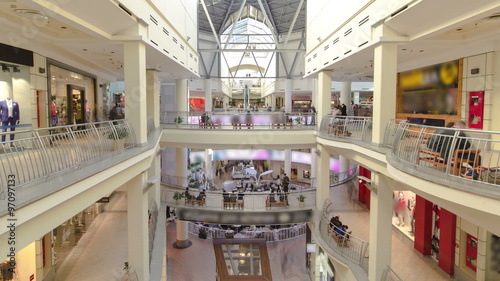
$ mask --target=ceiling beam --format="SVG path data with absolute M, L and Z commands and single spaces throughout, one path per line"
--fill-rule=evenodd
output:
M 230 14 L 233 4 L 234 4 L 234 0 L 231 0 L 231 2 L 227 10 L 226 11 L 223 21 L 221 23 L 220 30 L 219 28 L 218 34 L 221 35 L 223 31 L 223 28 L 226 24 Z
M 284 47 L 282 47 L 286 49 L 288 42 L 289 39 L 291 35 L 293 28 L 300 13 L 301 8 L 303 4 L 304 0 L 301 0 L 295 14 L 291 24 L 289 28 L 288 33 L 285 40 Z
M 200 49 L 197 51 L 202 52 L 273 52 L 292 53 L 299 53 L 307 51 L 304 49 L 228 49 L 224 50 L 218 49 Z
M 224 50 L 227 49 L 228 45 L 230 41 L 233 36 L 233 32 L 234 32 L 236 26 L 236 22 L 240 19 L 242 11 L 245 6 L 246 2 L 246 0 L 243 0 L 242 2 L 236 18 L 236 20 L 232 25 L 231 29 L 225 44 L 224 46 Z

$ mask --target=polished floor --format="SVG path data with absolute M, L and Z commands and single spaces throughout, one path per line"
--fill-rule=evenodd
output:
M 87 281 L 104 280 L 109 281 L 120 280 L 123 275 L 123 265 L 127 258 L 126 194 L 122 192 L 115 192 L 104 212 L 97 217 L 77 245 L 57 271 L 56 281 Z M 215 280 L 215 264 L 213 247 L 209 240 L 201 240 L 194 236 L 189 238 L 193 243 L 191 247 L 182 250 L 171 247 L 175 241 L 175 221 L 167 224 L 167 256 L 168 280 L 181 281 Z M 429 257 L 423 257 L 414 249 L 411 241 L 405 234 L 394 228 L 392 243 L 392 262 L 391 266 L 398 276 L 405 281 L 417 281 L 455 280 L 448 277 L 437 267 L 437 263 Z M 284 243 L 268 244 L 274 281 L 296 281 L 309 280 L 306 268 L 305 238 L 297 238 Z M 369 212 L 355 200 L 356 195 L 354 185 L 349 183 L 331 188 L 330 198 L 333 203 L 331 209 L 331 214 L 339 215 L 344 224 L 348 224 L 354 235 L 362 239 L 369 239 Z

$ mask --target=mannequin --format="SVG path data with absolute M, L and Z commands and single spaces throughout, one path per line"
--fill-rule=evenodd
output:
M 20 114 L 19 108 L 19 104 L 15 101 L 14 102 L 9 96 L 6 100 L 0 101 L 0 116 L 2 123 L 3 128 L 3 132 L 6 132 L 8 127 L 11 131 L 15 131 L 15 125 L 19 124 Z M 10 140 L 13 141 L 15 135 L 10 133 Z M 6 135 L 2 135 L 2 142 L 5 142 Z M 11 143 L 11 146 L 14 147 L 14 143 Z

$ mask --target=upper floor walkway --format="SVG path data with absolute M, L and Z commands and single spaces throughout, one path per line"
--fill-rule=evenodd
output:
M 238 142 L 240 135 L 251 136 L 251 129 L 245 130 L 237 128 L 224 130 L 226 137 L 222 145 L 218 141 L 224 136 L 217 130 L 187 126 L 176 128 L 174 124 L 162 124 L 164 132 L 155 129 L 154 121 L 149 117 L 148 122 L 149 139 L 146 144 L 136 144 L 134 134 L 125 121 L 107 122 L 25 131 L 16 131 L 16 140 L 6 141 L 0 151 L 1 175 L 5 180 L 0 183 L 3 204 L 0 205 L 0 218 L 6 225 L 9 212 L 15 210 L 15 214 L 22 218 L 20 225 L 41 217 L 51 217 L 56 207 L 63 205 L 77 212 L 149 168 L 152 156 L 159 152 L 159 144 L 175 147 L 211 148 L 210 143 L 215 147 L 249 149 L 257 145 L 251 141 Z M 422 196 L 493 233 L 500 233 L 500 226 L 495 223 L 498 219 L 499 195 L 495 167 L 499 166 L 498 159 L 497 132 L 450 129 L 444 132 L 436 131 L 442 128 L 411 124 L 394 120 L 387 124 L 384 145 L 371 144 L 371 118 L 324 116 L 317 130 L 313 124 L 307 129 L 259 129 L 268 139 L 260 141 L 259 146 L 271 148 L 313 148 L 320 144 L 333 154 L 340 154 L 374 171 L 388 176 L 400 190 L 411 190 Z M 245 202 L 246 207 L 265 208 L 265 197 L 256 195 L 250 204 Z M 212 207 L 223 208 L 222 195 L 217 194 L 210 200 Z M 123 148 L 113 149 L 123 131 L 127 132 Z M 306 201 L 312 212 L 315 208 L 315 194 L 313 190 Z M 485 168 L 477 169 L 468 179 L 464 173 L 469 167 L 479 165 Z M 38 233 L 45 233 L 53 229 L 48 223 Z M 299 202 L 292 193 L 288 202 L 294 205 Z M 25 235 L 26 243 L 33 241 L 36 235 Z M 64 221 L 64 214 L 53 221 L 55 225 Z M 84 200 L 77 201 L 87 192 L 94 194 Z M 442 143 L 439 149 L 431 147 L 434 142 Z M 191 136 L 190 141 L 182 140 L 180 136 Z M 9 175 L 15 175 L 15 181 L 9 180 Z M 203 138 L 193 136 L 197 131 Z M 16 207 L 9 209 L 9 201 Z

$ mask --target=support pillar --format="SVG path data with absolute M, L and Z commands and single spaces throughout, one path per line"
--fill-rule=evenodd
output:
M 384 140 L 385 127 L 390 120 L 395 118 L 396 100 L 397 61 L 397 43 L 381 43 L 374 49 L 374 90 L 372 138 L 372 142 L 376 144 L 382 145 Z
M 271 94 L 270 97 L 271 102 L 270 104 L 272 108 L 273 111 L 277 110 L 276 109 L 276 96 L 273 94 Z
M 149 280 L 149 250 L 148 243 L 149 239 L 148 234 L 148 210 L 147 197 L 143 190 L 146 183 L 146 176 L 144 172 L 135 177 L 126 184 L 127 194 L 127 215 L 128 247 L 128 261 L 130 269 L 136 271 L 139 280 Z
M 229 101 L 230 101 L 228 96 L 224 95 L 223 100 L 223 108 L 226 109 L 229 107 Z
M 213 165 L 212 161 L 213 155 L 213 150 L 211 149 L 205 149 L 205 175 L 207 179 L 207 180 L 211 181 L 210 180 L 214 179 Z
M 332 84 L 331 75 L 331 71 L 322 71 L 318 73 L 317 86 L 317 98 L 316 102 L 317 108 L 316 106 L 317 112 L 317 123 L 319 127 L 325 114 L 326 115 L 331 113 L 331 82 Z
M 209 78 L 204 80 L 205 96 L 205 111 L 209 112 L 213 111 L 212 92 L 212 80 Z
M 146 70 L 146 82 L 147 110 L 147 114 L 153 117 L 154 125 L 155 129 L 159 126 L 160 110 L 160 92 L 159 73 L 155 70 Z M 161 206 L 161 202 L 160 179 L 156 177 L 161 175 L 161 163 L 160 165 L 161 158 L 160 153 L 156 153 L 149 169 L 148 170 L 148 182 L 152 185 L 149 190 L 149 198 L 148 202 L 155 201 L 158 208 Z
M 182 112 L 189 112 L 189 107 L 188 88 L 187 79 L 177 79 L 175 80 L 176 94 L 176 110 Z
M 179 186 L 186 187 L 188 186 L 187 175 L 187 163 L 188 153 L 186 148 L 176 148 L 176 167 L 177 185 Z
M 317 186 L 318 166 L 318 162 L 317 164 L 318 158 L 319 150 L 315 148 L 312 148 L 311 151 L 311 171 L 310 175 L 311 183 L 311 188 L 316 188 Z
M 343 104 L 345 104 L 347 108 L 347 115 L 353 115 L 350 113 L 351 89 L 351 82 L 341 82 L 340 84 L 341 88 L 340 97 L 340 105 Z
M 433 221 L 432 210 L 433 204 L 429 201 L 417 195 L 416 194 L 416 199 L 414 215 L 415 220 L 414 223 L 414 248 L 418 251 L 423 255 L 431 255 L 432 237 L 432 219 Z
M 292 79 L 286 79 L 285 84 L 285 95 L 284 100 L 285 108 L 285 112 L 290 112 L 293 110 L 292 107 Z
M 124 72 L 125 90 L 127 101 L 125 105 L 125 113 L 126 119 L 134 132 L 137 142 L 142 144 L 147 142 L 147 133 L 146 84 L 146 52 L 145 43 L 133 41 L 124 43 Z
M 176 241 L 174 245 L 175 248 L 180 249 L 184 249 L 189 247 L 192 243 L 188 238 L 188 233 L 189 235 L 188 228 L 188 221 L 178 220 L 176 222 Z
M 316 204 L 317 210 L 322 210 L 323 206 L 323 202 L 327 199 L 329 199 L 330 187 L 330 153 L 327 147 L 319 144 L 317 146 L 318 153 L 317 160 L 318 158 L 317 165 L 318 172 L 317 177 Z
M 439 217 L 440 224 L 439 247 L 439 253 L 438 266 L 445 271 L 448 275 L 453 276 L 454 274 L 455 252 L 456 219 L 456 215 L 441 207 L 440 218 Z
M 284 167 L 284 171 L 287 176 L 291 179 L 291 149 L 285 149 L 284 152 L 285 152 Z
M 392 229 L 393 193 L 388 180 L 385 176 L 379 173 L 372 173 L 372 188 L 370 200 L 371 205 L 370 214 L 370 220 L 369 251 L 370 255 L 368 276 L 369 280 L 380 281 L 383 272 L 391 263 Z
M 348 177 L 349 165 L 349 160 L 345 157 L 341 155 L 339 155 L 339 170 L 340 174 L 339 177 L 339 181 L 343 180 Z

